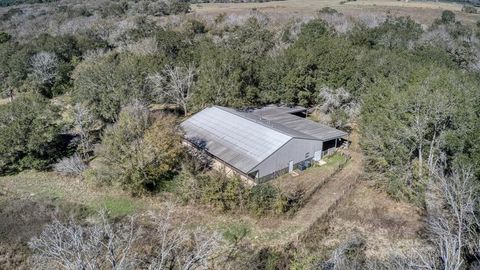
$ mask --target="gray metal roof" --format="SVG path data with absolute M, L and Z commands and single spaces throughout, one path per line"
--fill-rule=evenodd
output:
M 288 107 L 268 106 L 263 108 L 255 110 L 251 113 L 258 116 L 266 121 L 270 121 L 278 124 L 290 129 L 298 131 L 311 137 L 325 141 L 343 137 L 347 135 L 347 133 L 343 131 L 315 122 L 311 120 L 293 115 L 292 113 L 306 111 L 306 109 L 302 107 L 294 107 L 292 108 Z
M 181 125 L 184 130 L 188 141 L 205 143 L 204 147 L 208 152 L 245 173 L 254 167 L 291 139 L 292 137 L 258 123 L 252 121 L 219 107 L 210 107 L 201 111 L 182 123 Z
M 252 169 L 293 138 L 299 138 L 324 141 L 345 136 L 347 133 L 335 129 L 292 114 L 290 113 L 302 112 L 306 108 L 298 107 L 292 108 L 271 106 L 251 112 L 237 110 L 218 106 L 214 106 L 201 111 L 184 121 L 181 125 L 185 132 L 186 139 L 204 148 L 213 155 L 241 171 L 248 174 Z
M 292 137 L 308 139 L 318 139 L 307 134 L 300 131 L 278 123 L 278 122 L 274 121 L 261 117 L 261 116 L 251 112 L 235 110 L 235 109 L 218 106 L 214 106 L 228 112 L 239 116 L 248 120 L 264 126 L 270 129 L 272 129 Z

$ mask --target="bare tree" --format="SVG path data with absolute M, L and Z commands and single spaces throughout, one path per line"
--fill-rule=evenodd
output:
M 361 13 L 356 16 L 355 17 L 357 21 L 358 22 L 362 24 L 368 28 L 373 28 L 377 27 L 383 23 L 385 22 L 386 18 L 384 15 L 374 14 L 375 13 L 363 12 L 365 13 Z
M 369 258 L 364 264 L 362 269 L 377 270 L 435 270 L 439 269 L 437 261 L 438 257 L 436 251 L 429 248 L 430 247 L 425 246 L 420 248 L 413 248 L 409 250 L 402 250 L 396 249 L 386 256 L 381 258 Z
M 343 270 L 349 270 L 364 269 L 364 261 L 365 253 L 364 255 L 365 240 L 361 237 L 355 236 L 340 244 L 332 253 L 330 257 L 327 261 L 323 263 L 322 269 Z
M 104 212 L 100 213 L 101 223 L 85 226 L 80 225 L 72 220 L 67 224 L 63 224 L 57 220 L 47 226 L 39 237 L 34 237 L 29 243 L 29 247 L 34 251 L 33 260 L 34 265 L 38 268 L 47 269 L 55 268 L 72 269 L 82 269 L 86 270 L 95 269 L 132 269 L 135 265 L 134 255 L 131 249 L 132 245 L 139 235 L 133 224 L 133 218 L 131 218 L 129 223 L 118 226 L 113 226 L 108 220 Z
M 319 93 L 318 99 L 319 105 L 315 108 L 321 113 L 322 117 L 322 122 L 338 127 L 345 125 L 349 121 L 357 117 L 360 111 L 360 104 L 353 99 L 348 91 L 343 88 L 343 87 L 336 89 L 324 86 L 325 87 L 320 88 Z M 337 112 L 340 112 L 344 115 L 343 119 L 338 117 L 333 117 Z
M 203 228 L 199 227 L 192 231 L 186 230 L 186 223 L 184 220 L 182 223 L 173 225 L 171 220 L 174 209 L 173 205 L 170 205 L 165 213 L 159 217 L 154 217 L 154 221 L 156 225 L 156 231 L 159 237 L 159 243 L 154 260 L 153 260 L 148 269 L 180 269 L 184 270 L 197 269 L 207 269 L 217 253 L 219 253 L 221 238 L 219 234 L 215 232 L 211 233 Z
M 423 82 L 413 88 L 415 91 L 411 93 L 409 98 L 411 102 L 405 104 L 405 107 L 401 109 L 409 112 L 411 116 L 409 123 L 405 126 L 400 128 L 402 136 L 409 142 L 406 144 L 411 146 L 410 153 L 416 153 L 418 164 L 418 176 L 422 179 L 426 175 L 423 171 L 431 169 L 435 171 L 435 166 L 434 162 L 440 154 L 440 149 L 444 135 L 454 111 L 453 103 L 450 100 L 452 95 L 444 89 L 439 89 L 435 85 L 436 82 L 442 79 L 440 74 L 430 73 Z M 458 81 L 452 76 L 450 81 Z M 461 87 L 461 83 L 458 83 L 459 87 Z
M 174 67 L 167 65 L 163 71 L 164 72 L 154 74 L 148 77 L 154 89 L 160 98 L 168 102 L 171 102 L 183 109 L 185 116 L 188 112 L 188 103 L 192 95 L 192 91 L 194 83 L 195 69 L 192 63 L 191 65 L 180 67 L 178 66 Z
M 76 104 L 74 107 L 74 132 L 79 136 L 78 151 L 81 155 L 84 160 L 88 158 L 90 153 L 93 149 L 93 139 L 91 135 L 91 132 L 94 126 L 96 120 L 94 116 L 89 109 L 85 106 L 81 104 Z
M 188 160 L 187 164 L 191 167 L 192 171 L 196 172 L 200 172 L 205 170 L 211 167 L 212 161 L 211 157 L 208 154 L 206 150 L 206 143 L 203 139 L 199 138 L 193 138 L 192 141 L 195 147 L 190 146 L 185 148 L 186 152 L 185 158 Z
M 457 270 L 465 267 L 465 251 L 471 241 L 469 234 L 469 230 L 476 222 L 475 212 L 476 204 L 475 198 L 476 188 L 474 181 L 474 175 L 471 169 L 467 167 L 456 167 L 450 175 L 444 174 L 444 168 L 438 168 L 432 172 L 433 187 L 431 188 L 427 202 L 428 218 L 427 222 L 432 241 L 436 244 L 441 263 L 443 269 L 448 270 Z
M 322 87 L 319 92 L 319 98 L 320 98 L 322 102 L 319 106 L 319 108 L 322 112 L 326 113 L 330 113 L 334 110 L 341 107 L 343 105 L 351 100 L 350 95 L 344 88 L 333 89 L 328 87 Z
M 58 69 L 58 60 L 57 56 L 53 53 L 45 52 L 40 52 L 30 57 L 30 64 L 34 78 L 41 84 L 48 84 L 52 83 L 57 75 Z
M 157 42 L 155 38 L 146 38 L 134 43 L 130 43 L 125 46 L 125 48 L 120 48 L 120 50 L 126 50 L 126 51 L 134 53 L 134 54 L 143 56 L 152 55 L 156 54 L 158 51 L 158 47 Z
M 80 176 L 87 168 L 87 166 L 79 156 L 76 152 L 73 156 L 69 157 L 62 158 L 59 162 L 54 165 L 54 171 L 62 175 L 67 176 Z
M 159 213 L 150 213 L 149 217 L 141 222 L 147 226 L 140 226 L 134 217 L 130 217 L 127 222 L 112 223 L 104 212 L 100 212 L 100 220 L 91 224 L 81 225 L 72 220 L 68 223 L 64 224 L 57 220 L 46 226 L 40 236 L 32 238 L 28 244 L 33 251 L 32 262 L 36 268 L 45 269 L 59 268 L 77 270 L 110 269 L 114 270 L 127 269 L 137 269 L 140 265 L 149 269 L 177 269 L 181 270 L 200 269 L 209 269 L 222 253 L 221 246 L 221 237 L 219 233 L 210 231 L 202 227 L 189 228 L 185 218 L 176 223 L 173 214 L 176 209 L 174 204 L 168 204 L 166 210 Z M 151 253 L 142 255 L 135 253 L 134 247 L 145 242 L 154 247 Z
M 346 33 L 351 30 L 354 26 L 353 22 L 347 17 L 344 14 L 336 12 L 334 13 L 319 12 L 318 16 L 328 24 L 329 26 L 334 28 L 337 33 L 345 34 Z

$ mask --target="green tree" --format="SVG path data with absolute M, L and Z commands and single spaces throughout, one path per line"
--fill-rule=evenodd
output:
M 391 49 L 405 49 L 409 47 L 412 43 L 418 39 L 423 32 L 420 25 L 410 18 L 408 17 L 388 17 L 384 23 L 377 27 L 370 30 L 366 30 L 369 34 L 368 41 L 370 46 L 382 46 Z
M 147 75 L 157 68 L 159 62 L 158 58 L 153 59 L 147 56 L 137 56 L 129 54 L 108 54 L 101 57 L 83 61 L 75 70 L 73 75 L 74 83 L 74 100 L 78 103 L 86 104 L 91 109 L 95 116 L 104 121 L 109 122 L 114 122 L 121 107 L 126 105 L 136 99 L 147 103 L 151 102 L 154 98 L 148 87 Z
M 322 21 L 315 21 L 305 25 L 302 29 L 299 39 L 281 54 L 274 59 L 269 59 L 265 60 L 264 69 L 260 71 L 260 95 L 265 102 L 280 102 L 293 105 L 297 104 L 305 106 L 310 106 L 314 104 L 320 88 L 326 85 L 336 88 L 344 87 L 350 91 L 355 91 L 363 85 L 357 78 L 357 57 L 356 49 L 347 41 L 343 38 L 332 36 L 331 35 Z
M 429 170 L 435 167 L 436 162 L 443 161 L 452 164 L 456 156 L 462 155 L 464 149 L 455 153 L 446 150 L 455 145 L 463 144 L 466 139 L 457 137 L 455 141 L 447 139 L 453 134 L 464 133 L 468 128 L 463 125 L 472 126 L 479 125 L 475 116 L 475 98 L 468 101 L 468 97 L 475 97 L 475 87 L 472 81 L 462 76 L 459 72 L 451 71 L 445 68 L 421 67 L 413 70 L 406 81 L 392 84 L 392 80 L 383 80 L 379 83 L 366 94 L 363 100 L 362 123 L 362 143 L 366 156 L 366 169 L 380 177 L 384 177 L 387 188 L 392 195 L 421 203 Z M 463 121 L 454 121 L 454 119 L 463 115 Z M 449 153 L 445 158 L 444 153 Z M 469 119 L 464 118 L 467 114 Z
M 0 106 L 0 174 L 16 171 L 28 168 L 43 169 L 56 160 L 62 153 L 61 149 L 62 143 L 59 139 L 59 133 L 62 125 L 58 114 L 58 110 L 42 97 L 37 94 L 29 94 L 27 95 L 21 95 L 8 104 Z
M 126 189 L 136 194 L 140 194 L 147 191 L 157 190 L 161 185 L 163 181 L 171 178 L 171 174 L 178 165 L 183 152 L 182 150 L 181 137 L 175 128 L 175 118 L 164 116 L 154 121 L 151 117 L 147 107 L 136 101 L 123 108 L 119 115 L 118 120 L 114 125 L 106 129 L 102 139 L 102 150 L 100 155 L 105 166 L 98 171 L 97 175 L 104 177 L 104 180 L 110 183 L 117 183 Z
M 0 44 L 4 43 L 10 40 L 11 39 L 11 35 L 5 32 L 0 32 Z

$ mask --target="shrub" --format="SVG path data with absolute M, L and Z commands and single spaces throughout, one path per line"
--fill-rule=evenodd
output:
M 322 9 L 318 11 L 318 14 L 336 14 L 339 12 L 335 9 L 330 7 L 326 7 L 322 8 Z
M 206 28 L 203 22 L 196 20 L 193 19 L 188 22 L 188 30 L 194 34 L 199 34 L 206 33 Z
M 57 1 L 59 0 L 4 0 L 0 1 L 0 7 L 15 6 L 13 5 L 27 4 L 44 3 L 48 3 Z
M 241 210 L 243 209 L 247 195 L 247 190 L 242 181 L 238 177 L 230 178 L 220 172 L 213 172 L 212 175 L 203 175 L 198 177 L 200 191 L 200 200 L 205 203 L 207 203 L 222 211 Z
M 188 1 L 182 0 L 173 0 L 169 2 L 169 10 L 168 14 L 181 14 L 188 13 L 190 10 L 190 4 Z
M 10 40 L 11 39 L 11 35 L 5 32 L 0 32 L 0 44 L 4 43 Z
M 178 178 L 181 182 L 177 187 L 177 194 L 184 202 L 193 201 L 208 204 L 221 211 L 247 211 L 251 214 L 258 216 L 269 215 L 277 215 L 296 211 L 300 205 L 304 192 L 300 191 L 289 194 L 285 194 L 278 189 L 267 183 L 255 186 L 251 188 L 247 187 L 239 177 L 228 177 L 223 172 L 213 171 L 207 174 L 194 175 L 185 169 Z
M 468 13 L 476 14 L 477 13 L 477 9 L 475 7 L 471 6 L 464 5 L 462 8 L 462 11 Z
M 277 205 L 277 201 L 281 195 L 280 196 L 280 191 L 271 185 L 269 183 L 255 186 L 250 190 L 248 200 L 248 207 L 249 211 L 256 215 L 260 216 L 270 212 L 275 209 L 275 206 L 279 207 L 283 204 Z
M 244 224 L 242 223 L 238 223 L 240 224 L 233 224 L 226 229 L 223 234 L 224 239 L 236 245 L 237 244 L 248 235 L 250 231 L 248 227 Z
M 83 172 L 87 169 L 87 166 L 79 156 L 78 154 L 74 154 L 73 156 L 69 157 L 62 158 L 59 162 L 54 165 L 54 171 L 62 175 L 67 176 L 75 176 L 73 177 L 81 176 Z
M 104 18 L 112 16 L 114 16 L 118 17 L 123 15 L 127 12 L 128 8 L 128 3 L 126 2 L 114 2 L 110 1 L 106 3 L 108 4 L 103 5 L 100 11 L 102 17 Z
M 450 23 L 454 23 L 456 19 L 455 14 L 455 13 L 449 10 L 446 10 L 442 12 L 441 17 L 441 22 L 444 23 L 448 24 Z

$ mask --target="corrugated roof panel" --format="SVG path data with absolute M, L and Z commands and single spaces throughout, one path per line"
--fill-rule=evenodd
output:
M 347 133 L 336 129 L 313 121 L 308 119 L 296 116 L 286 112 L 290 110 L 282 107 L 269 106 L 264 108 L 253 111 L 253 114 L 257 115 L 263 119 L 269 121 L 274 122 L 289 129 L 297 131 L 312 137 L 320 140 L 327 141 L 333 139 L 342 137 L 347 135 Z
M 291 139 L 291 137 L 276 130 L 267 127 L 259 123 L 254 122 L 238 115 L 217 107 L 212 107 L 203 110 L 182 123 L 181 125 L 186 133 L 187 140 L 203 140 L 206 144 L 206 150 L 215 156 L 240 170 L 245 173 L 267 157 Z
M 229 108 L 216 106 L 221 109 L 249 120 L 257 123 L 266 127 L 287 135 L 291 137 L 310 139 L 318 139 L 298 130 L 293 129 L 281 124 L 274 121 L 269 120 L 268 118 L 264 118 L 259 115 L 252 113 L 244 112 Z

